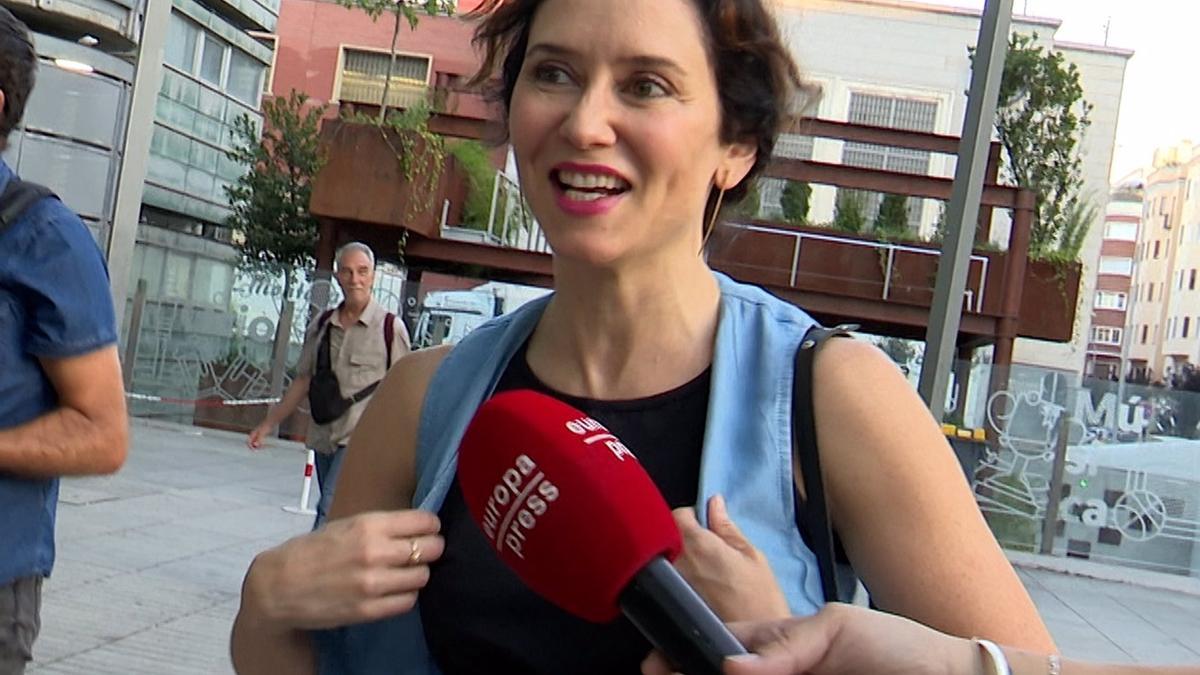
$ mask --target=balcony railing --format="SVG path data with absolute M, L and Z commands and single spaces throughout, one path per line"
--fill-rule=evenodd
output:
M 482 230 L 448 226 L 443 219 L 442 234 L 444 238 L 468 241 L 535 253 L 551 253 L 550 248 L 540 227 L 522 196 L 518 183 L 503 172 L 497 172 L 494 180 L 489 217 L 486 229 Z
M 908 289 L 927 290 L 932 294 L 933 286 L 932 279 L 911 279 L 899 272 L 903 258 L 916 256 L 915 266 L 935 269 L 941 251 L 899 243 L 859 239 L 833 234 L 821 234 L 759 224 L 728 223 L 727 226 L 741 231 L 790 239 L 790 266 L 787 271 L 787 285 L 794 288 L 822 285 L 817 280 L 805 278 L 820 274 L 801 264 L 802 253 L 811 248 L 823 245 L 821 253 L 825 255 L 830 249 L 830 245 L 876 251 L 880 269 L 878 276 L 826 275 L 829 281 L 853 287 L 853 295 L 889 301 L 905 299 L 894 297 L 896 288 L 902 284 Z M 985 295 L 991 262 L 987 255 L 971 255 L 967 287 L 964 293 L 964 310 L 983 314 Z M 747 268 L 757 267 L 760 274 L 779 273 L 778 267 L 758 265 L 740 258 L 734 265 Z M 905 268 L 912 269 L 914 265 L 906 263 Z M 779 243 L 773 243 L 771 247 L 777 249 Z

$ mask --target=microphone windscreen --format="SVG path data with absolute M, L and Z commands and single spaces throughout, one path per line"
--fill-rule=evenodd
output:
M 612 621 L 619 615 L 618 597 L 637 572 L 660 554 L 672 561 L 682 549 L 681 537 L 666 501 L 631 451 L 601 424 L 559 400 L 527 389 L 500 393 L 482 405 L 466 431 L 459 451 L 458 478 L 468 508 L 497 555 L 536 593 L 569 613 L 596 622 Z

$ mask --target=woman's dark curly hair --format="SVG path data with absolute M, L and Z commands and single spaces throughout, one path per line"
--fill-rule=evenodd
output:
M 805 105 L 818 90 L 803 79 L 789 51 L 782 41 L 775 20 L 760 0 L 691 0 L 702 17 L 707 39 L 707 50 L 714 68 L 721 109 L 721 140 L 725 143 L 753 143 L 757 149 L 756 161 L 746 178 L 726 192 L 723 204 L 730 205 L 740 202 L 770 158 L 779 132 L 789 123 L 792 113 Z M 475 85 L 489 82 L 495 74 L 499 79 L 488 93 L 508 113 L 516 83 L 522 67 L 534 17 L 543 0 L 485 0 L 475 14 L 483 19 L 475 32 L 473 42 L 483 55 L 482 67 L 471 82 Z M 716 199 L 715 191 L 710 197 L 706 218 Z
M 4 104 L 0 116 L 0 151 L 6 149 L 9 135 L 21 123 L 27 102 L 34 85 L 37 57 L 26 26 L 7 9 L 0 6 L 0 89 L 4 94 Z

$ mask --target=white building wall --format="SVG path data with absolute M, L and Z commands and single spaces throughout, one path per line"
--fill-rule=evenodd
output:
M 1200 364 L 1200 148 L 1194 147 L 1186 169 L 1181 169 L 1181 182 L 1178 198 L 1182 200 L 1179 222 L 1174 225 L 1178 230 L 1176 242 L 1177 249 L 1171 274 L 1166 280 L 1171 289 L 1166 315 L 1174 325 L 1173 336 L 1164 341 L 1164 354 L 1176 356 L 1171 365 L 1178 368 L 1183 363 Z M 1185 337 L 1183 330 L 1186 317 L 1188 332 Z
M 780 0 L 777 7 L 781 29 L 804 73 L 824 87 L 824 94 L 814 113 L 821 118 L 846 121 L 852 91 L 939 101 L 936 133 L 960 135 L 969 85 L 968 46 L 976 44 L 980 18 L 978 12 L 890 0 Z M 1092 125 L 1082 142 L 1084 192 L 1096 206 L 1096 221 L 1080 255 L 1086 267 L 1080 297 L 1089 298 L 1095 285 L 1095 260 L 1099 251 L 1115 133 L 1128 51 L 1073 45 L 1058 45 L 1070 60 L 1079 66 L 1086 99 L 1093 104 Z M 1074 341 L 1066 345 L 1026 340 L 1017 342 L 1016 358 L 1019 362 L 1082 372 L 1091 320 L 1087 308 L 1080 308 Z M 1013 31 L 1038 34 L 1041 41 L 1052 47 L 1059 21 L 1014 16 Z M 833 219 L 835 191 L 826 186 L 814 186 L 810 219 L 818 223 Z M 815 161 L 840 162 L 842 142 L 819 139 L 814 146 Z M 934 154 L 929 174 L 953 177 L 954 159 Z M 993 239 L 1007 240 L 1007 215 L 996 213 Z M 927 231 L 937 219 L 937 207 L 930 200 L 923 211 L 922 228 Z
M 1165 305 L 1172 290 L 1167 280 L 1171 275 L 1171 253 L 1167 248 L 1162 225 L 1163 218 L 1157 205 L 1163 200 L 1169 200 L 1177 194 L 1177 169 L 1170 167 L 1153 172 L 1147 182 L 1143 202 L 1143 222 L 1138 240 L 1144 255 L 1137 261 L 1135 283 L 1139 289 L 1133 318 L 1135 339 L 1132 345 L 1131 358 L 1136 361 L 1143 361 L 1153 369 L 1153 378 L 1161 378 L 1164 368 L 1162 360 L 1162 346 L 1166 338 Z M 1154 256 L 1154 244 L 1159 242 L 1159 256 Z M 1142 327 L 1146 328 L 1146 341 L 1142 342 Z

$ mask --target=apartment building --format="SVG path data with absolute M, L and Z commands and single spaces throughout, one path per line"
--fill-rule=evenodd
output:
M 1133 338 L 1130 351 L 1132 375 L 1154 382 L 1166 382 L 1184 364 L 1200 362 L 1200 255 L 1200 149 L 1187 140 L 1174 146 L 1159 149 L 1155 154 L 1152 171 L 1146 177 L 1142 216 L 1143 226 L 1135 252 L 1136 268 L 1133 299 L 1135 305 L 1132 321 Z
M 1103 237 L 1096 266 L 1097 277 L 1095 294 L 1080 308 L 1091 313 L 1091 328 L 1087 351 L 1087 361 L 1084 374 L 1095 378 L 1115 379 L 1121 371 L 1124 342 L 1130 337 L 1127 333 L 1129 312 L 1132 308 L 1131 294 L 1135 255 L 1141 222 L 1143 193 L 1140 178 L 1133 178 L 1119 183 L 1112 193 L 1105 212 Z

